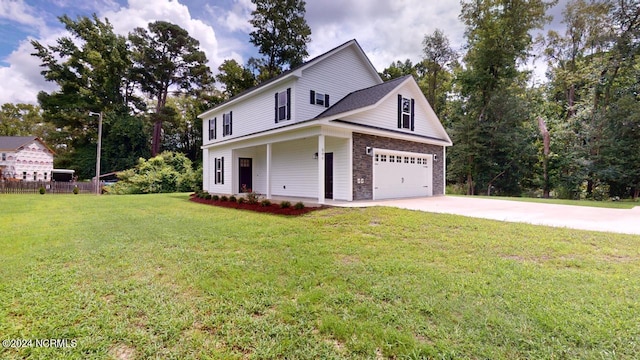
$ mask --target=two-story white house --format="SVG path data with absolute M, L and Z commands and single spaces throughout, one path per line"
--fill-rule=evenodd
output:
M 352 40 L 237 96 L 199 115 L 203 120 L 203 189 L 211 193 L 238 194 L 252 190 L 270 198 L 274 196 L 312 198 L 323 204 L 326 198 L 345 201 L 444 195 L 446 147 L 453 144 L 413 77 L 407 76 L 384 83 L 356 40 Z
M 53 162 L 54 152 L 46 146 L 42 140 L 37 137 L 31 136 L 0 136 L 0 179 L 5 180 L 42 181 L 47 181 L 51 180 L 53 169 Z

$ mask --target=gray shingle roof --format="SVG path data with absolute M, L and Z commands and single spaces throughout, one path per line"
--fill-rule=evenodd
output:
M 0 136 L 0 150 L 12 151 L 16 150 L 20 147 L 32 141 L 37 138 L 34 136 Z
M 402 77 L 395 79 L 367 88 L 355 91 L 349 94 L 322 113 L 317 116 L 316 119 L 333 116 L 376 104 L 379 101 L 393 90 L 412 75 L 407 75 Z

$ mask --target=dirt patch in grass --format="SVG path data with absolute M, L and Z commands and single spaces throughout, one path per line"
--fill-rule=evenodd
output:
M 113 358 L 119 360 L 131 360 L 136 358 L 135 355 L 136 354 L 135 349 L 124 344 L 119 344 L 114 346 L 109 349 L 108 354 Z
M 210 200 L 199 198 L 195 196 L 191 196 L 190 201 L 208 205 L 244 210 L 281 215 L 292 216 L 299 216 L 310 212 L 328 208 L 327 206 L 313 207 L 305 207 L 301 209 L 297 209 L 292 206 L 287 208 L 283 208 L 278 204 L 273 204 L 266 206 L 259 204 L 239 203 L 230 201 Z

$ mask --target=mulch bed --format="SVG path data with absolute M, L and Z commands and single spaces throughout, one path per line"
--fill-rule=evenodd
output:
M 326 208 L 326 206 L 314 207 L 305 207 L 301 209 L 296 209 L 292 206 L 288 208 L 281 208 L 278 202 L 267 206 L 263 206 L 259 203 L 255 204 L 244 203 L 240 204 L 232 201 L 210 200 L 199 198 L 194 194 L 190 196 L 190 201 L 202 204 L 252 211 L 272 214 L 292 216 L 299 216 L 314 211 Z

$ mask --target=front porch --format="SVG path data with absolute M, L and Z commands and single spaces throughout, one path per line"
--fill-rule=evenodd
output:
M 241 195 L 250 191 L 258 192 L 274 202 L 284 199 L 294 202 L 302 200 L 305 204 L 318 206 L 333 200 L 340 201 L 352 201 L 352 141 L 350 132 L 338 132 L 318 127 L 309 131 L 288 134 L 284 136 L 259 138 L 251 141 L 238 142 L 226 150 L 208 149 L 209 158 L 220 158 L 225 153 L 230 156 L 230 162 L 226 161 L 225 186 L 216 186 L 221 184 L 210 184 L 208 190 L 213 193 L 221 193 Z

